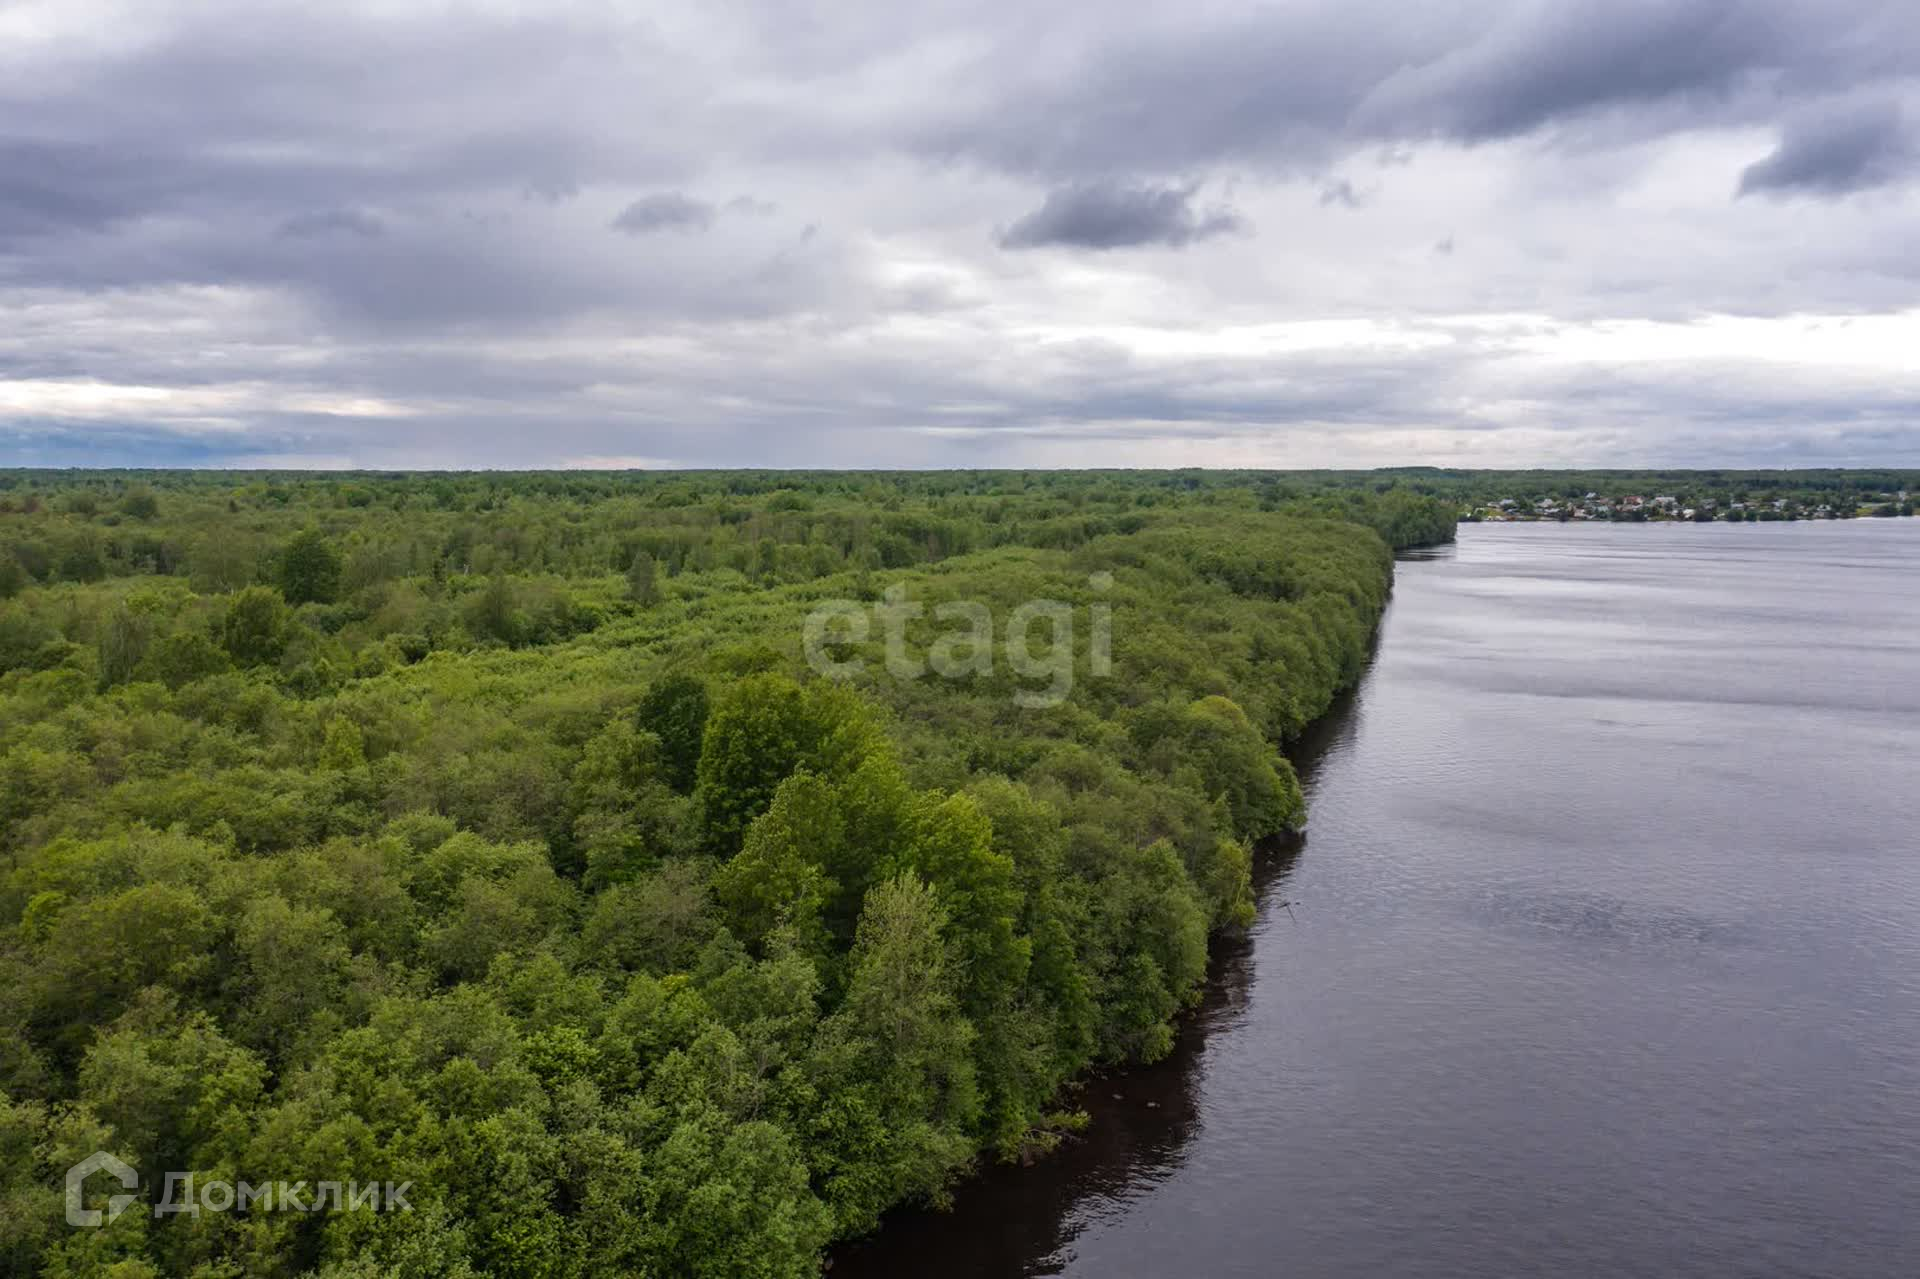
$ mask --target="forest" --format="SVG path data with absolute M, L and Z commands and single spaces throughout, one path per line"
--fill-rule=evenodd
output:
M 1210 936 L 1250 922 L 1252 859 L 1306 817 L 1287 749 L 1364 669 L 1400 548 L 1452 538 L 1459 502 L 1402 482 L 1253 472 L 631 473 L 11 472 L 0 478 L 0 1273 L 56 1276 L 373 1279 L 439 1276 L 804 1276 L 830 1243 L 873 1230 L 892 1205 L 939 1202 L 979 1161 L 1038 1159 L 1077 1129 L 1076 1080 L 1166 1054 L 1206 975 Z M 68 1224 L 64 1171 L 98 1151 L 139 1171 L 133 1206 L 92 1228 Z M 902 618 L 838 639 L 831 678 L 807 654 L 807 619 L 827 604 Z M 1043 661 L 998 659 L 1031 602 L 1049 601 Z M 949 662 L 903 674 L 888 649 L 898 641 Z M 341 1186 L 404 1186 L 402 1203 L 358 1204 Z M 236 1205 L 213 1186 L 279 1187 Z M 105 1176 L 87 1186 L 92 1207 L 120 1188 Z M 953 638 L 958 615 L 987 626 Z

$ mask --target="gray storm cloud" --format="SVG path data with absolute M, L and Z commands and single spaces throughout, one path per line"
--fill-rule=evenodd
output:
M 669 230 L 706 230 L 713 225 L 716 210 L 712 204 L 674 192 L 663 192 L 643 197 L 627 205 L 611 222 L 611 228 L 630 234 L 641 234 Z
M 1920 134 L 1895 100 L 1884 99 L 1816 109 L 1788 121 L 1775 152 L 1745 169 L 1739 183 L 1739 194 L 1804 192 L 1828 196 L 1844 195 L 1893 183 L 1920 171 Z
M 1196 241 L 1244 229 L 1244 220 L 1230 208 L 1218 207 L 1198 212 L 1193 206 L 1196 190 L 1191 186 L 1128 185 L 1096 182 L 1072 185 L 1050 193 L 1040 207 L 1014 222 L 998 239 L 1002 247 L 1014 249 L 1059 246 L 1101 250 L 1152 245 L 1180 248 Z
M 1117 461 L 1449 460 L 1652 460 L 1682 430 L 1693 460 L 1848 457 L 1886 444 L 1891 417 L 1919 394 L 1897 353 L 1814 363 L 1790 341 L 1665 360 L 1650 375 L 1616 337 L 1620 326 L 1712 316 L 1898 315 L 1916 296 L 1920 9 L 1906 0 L 1434 0 L 1307 0 L 1255 10 L 990 0 L 808 12 L 763 0 L 713 6 L 668 0 L 642 18 L 599 5 L 357 4 L 272 12 L 233 0 L 28 0 L 9 9 L 0 74 L 0 461 L 531 463 L 635 455 L 697 463 L 947 464 L 1085 459 L 1085 439 L 1112 439 Z M 1547 357 L 1508 331 L 1570 333 Z

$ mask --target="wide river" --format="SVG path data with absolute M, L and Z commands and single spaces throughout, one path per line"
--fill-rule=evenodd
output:
M 1248 938 L 1217 951 L 1217 980 L 1168 1061 L 1089 1084 L 1090 1132 L 1032 1168 L 993 1168 L 959 1190 L 953 1212 L 896 1212 L 872 1241 L 841 1251 L 833 1276 L 1473 1276 L 1920 1276 L 1920 519 L 1817 524 L 1463 527 L 1457 547 L 1401 562 L 1375 660 L 1362 685 L 1302 753 L 1312 805 L 1307 836 L 1264 862 L 1261 912 Z

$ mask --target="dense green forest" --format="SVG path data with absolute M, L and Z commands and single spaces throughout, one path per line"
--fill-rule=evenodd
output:
M 1249 922 L 1251 858 L 1304 815 L 1285 747 L 1360 674 L 1391 582 L 1391 548 L 1451 538 L 1457 507 L 1397 483 L 1249 473 L 629 474 L 10 473 L 0 484 L 0 1272 L 67 1276 L 783 1276 L 816 1273 L 828 1242 L 872 1229 L 891 1204 L 937 1200 L 976 1160 L 1036 1156 L 1076 1125 L 1071 1082 L 1087 1069 L 1162 1056 L 1205 975 L 1209 933 Z M 139 1170 L 136 1208 L 91 1229 L 64 1220 L 63 1171 L 98 1150 Z M 198 1185 L 304 1185 L 310 1211 L 186 1198 L 184 1174 Z M 312 1204 L 320 1186 L 406 1185 L 402 1210 Z M 809 636 L 824 607 L 841 629 Z

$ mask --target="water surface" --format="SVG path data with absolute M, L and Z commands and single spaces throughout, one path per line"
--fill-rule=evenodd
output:
M 894 1213 L 879 1236 L 836 1257 L 835 1276 L 1505 1275 L 1910 1276 L 1920 1273 L 1920 520 L 1820 524 L 1464 527 L 1457 548 L 1402 563 L 1372 670 L 1307 752 L 1312 825 L 1301 843 L 1264 861 L 1261 914 L 1249 937 L 1218 953 L 1216 984 L 1169 1062 L 1091 1083 L 1084 1101 L 1096 1120 L 1086 1138 L 1032 1169 L 994 1169 L 961 1190 L 953 1213 Z

